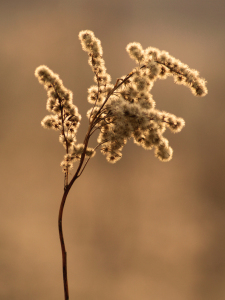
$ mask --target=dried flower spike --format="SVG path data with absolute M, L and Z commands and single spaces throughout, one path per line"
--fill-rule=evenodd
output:
M 62 228 L 62 215 L 67 196 L 74 182 L 80 177 L 89 161 L 95 154 L 96 149 L 100 148 L 102 154 L 106 156 L 107 162 L 114 163 L 121 159 L 123 148 L 129 139 L 133 139 L 134 143 L 148 150 L 154 149 L 155 156 L 161 161 L 165 162 L 171 160 L 173 151 L 164 135 L 164 131 L 168 128 L 174 133 L 180 132 L 185 124 L 183 119 L 167 112 L 156 109 L 156 103 L 153 99 L 151 92 L 154 82 L 158 79 L 165 79 L 169 76 L 174 76 L 174 83 L 186 85 L 195 96 L 206 96 L 207 92 L 205 79 L 199 77 L 198 71 L 191 69 L 185 64 L 172 56 L 167 52 L 151 47 L 144 50 L 140 43 L 134 42 L 127 45 L 126 49 L 130 57 L 138 64 L 129 74 L 117 79 L 116 83 L 112 85 L 110 76 L 106 71 L 105 62 L 103 58 L 103 52 L 100 40 L 96 38 L 93 32 L 89 30 L 84 30 L 79 33 L 82 49 L 88 53 L 88 62 L 93 71 L 95 84 L 88 89 L 88 101 L 92 106 L 87 112 L 89 124 L 83 143 L 77 144 L 76 134 L 80 124 L 81 118 L 77 108 L 73 103 L 73 93 L 65 88 L 60 77 L 44 65 L 36 68 L 35 75 L 47 91 L 48 98 L 46 108 L 51 114 L 44 117 L 41 123 L 44 128 L 59 131 L 59 140 L 65 148 L 65 154 L 61 166 L 65 175 L 64 192 L 59 212 L 58 222 L 60 239 L 62 251 L 64 292 L 65 300 L 69 299 L 67 272 L 67 260 Z M 98 131 L 97 144 L 95 148 L 88 147 L 89 141 L 93 134 Z M 75 173 L 70 181 L 68 177 L 75 161 L 78 165 Z

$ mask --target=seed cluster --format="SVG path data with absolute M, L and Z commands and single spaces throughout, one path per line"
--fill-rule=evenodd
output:
M 156 157 L 162 161 L 169 161 L 172 157 L 173 151 L 168 141 L 163 135 L 167 127 L 175 133 L 181 131 L 185 124 L 183 119 L 167 112 L 155 109 L 156 104 L 150 92 L 156 79 L 163 79 L 173 75 L 175 83 L 184 85 L 191 89 L 192 93 L 197 96 L 204 96 L 207 94 L 206 81 L 199 77 L 198 71 L 191 69 L 167 52 L 151 47 L 144 50 L 140 43 L 133 42 L 127 45 L 126 49 L 131 58 L 139 65 L 128 74 L 118 79 L 115 85 L 111 84 L 111 78 L 107 71 L 103 57 L 103 52 L 100 40 L 96 38 L 92 31 L 87 30 L 79 32 L 79 37 L 83 50 L 88 52 L 89 57 L 88 62 L 91 67 L 94 74 L 94 80 L 96 84 L 91 86 L 88 90 L 88 101 L 93 107 L 86 112 L 90 123 L 90 131 L 86 141 L 88 143 L 90 137 L 96 130 L 100 131 L 97 139 L 98 145 L 108 161 L 115 164 L 122 156 L 122 150 L 128 139 L 133 138 L 134 143 L 148 150 L 154 148 Z M 63 144 L 66 149 L 66 154 L 61 164 L 65 173 L 73 166 L 73 161 L 80 160 L 84 150 L 86 156 L 90 158 L 95 155 L 95 150 L 87 147 L 87 144 L 76 144 L 76 133 L 80 123 L 81 117 L 76 106 L 72 102 L 72 92 L 66 89 L 63 84 L 58 75 L 53 73 L 47 66 L 41 66 L 36 69 L 35 74 L 38 78 L 39 82 L 43 84 L 47 90 L 48 97 L 47 104 L 47 108 L 52 114 L 45 117 L 41 123 L 44 128 L 51 128 L 60 132 L 59 141 Z
M 53 73 L 47 66 L 42 65 L 36 69 L 35 74 L 41 84 L 43 84 L 47 92 L 48 98 L 46 107 L 48 111 L 52 113 L 51 115 L 47 115 L 41 122 L 41 124 L 44 128 L 57 130 L 60 133 L 59 138 L 60 143 L 62 143 L 66 150 L 66 154 L 61 164 L 62 168 L 65 173 L 73 166 L 73 162 L 80 159 L 82 153 L 84 148 L 83 144 L 76 144 L 76 136 L 77 130 L 80 124 L 81 116 L 78 112 L 77 107 L 73 103 L 73 96 L 72 92 L 65 88 L 62 81 L 57 74 Z M 95 154 L 94 150 L 90 148 L 86 148 L 86 154 L 89 158 Z
M 164 79 L 168 76 L 174 76 L 175 82 L 179 84 L 183 84 L 189 87 L 196 96 L 204 96 L 207 92 L 205 85 L 205 80 L 200 78 L 197 71 L 193 70 L 170 55 L 166 52 L 150 47 L 143 51 L 141 44 L 135 42 L 127 45 L 126 49 L 132 59 L 134 59 L 138 65 L 129 75 L 121 77 L 121 83 L 114 87 L 110 82 L 110 77 L 106 72 L 105 63 L 102 57 L 103 52 L 100 41 L 95 37 L 93 32 L 87 30 L 80 32 L 79 36 L 83 50 L 87 51 L 89 55 L 89 62 L 95 75 L 94 79 L 98 84 L 88 89 L 88 101 L 94 105 L 94 108 L 90 109 L 87 114 L 88 118 L 92 120 L 96 119 L 96 126 L 101 130 L 97 140 L 101 147 L 101 151 L 106 157 L 109 162 L 114 163 L 122 157 L 122 150 L 128 139 L 133 138 L 135 143 L 147 149 L 155 148 L 155 155 L 162 161 L 169 161 L 172 157 L 173 151 L 167 139 L 163 135 L 167 127 L 174 133 L 181 131 L 185 124 L 184 120 L 169 113 L 155 109 L 155 103 L 150 92 L 156 79 Z

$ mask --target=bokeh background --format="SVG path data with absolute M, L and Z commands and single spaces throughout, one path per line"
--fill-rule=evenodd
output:
M 60 75 L 66 87 L 74 92 L 74 101 L 83 117 L 77 140 L 82 143 L 87 127 L 86 112 L 90 107 L 86 99 L 89 86 L 94 84 L 92 71 L 87 62 L 87 53 L 83 52 L 78 37 L 79 30 L 91 29 L 102 42 L 107 69 L 113 81 L 131 71 L 136 66 L 125 51 L 126 44 L 135 41 L 141 43 L 143 47 L 153 46 L 166 51 L 198 71 L 208 82 L 209 94 L 203 98 L 194 97 L 187 87 L 175 85 L 172 78 L 156 82 L 152 92 L 158 108 L 172 113 L 185 119 L 187 125 L 179 134 L 165 133 L 174 151 L 174 158 L 169 163 L 162 163 L 154 157 L 153 151 L 146 151 L 130 141 L 123 151 L 123 158 L 114 165 L 108 164 L 100 152 L 92 159 L 83 174 L 73 187 L 66 204 L 63 224 L 68 257 L 68 271 L 70 299 L 83 300 L 150 300 L 225 300 L 225 160 L 224 147 L 225 106 L 224 95 L 225 2 L 220 0 L 156 0 L 112 0 L 52 0 L 44 1 L 0 0 L 0 71 L 1 109 L 0 126 L 1 156 L 0 265 L 0 300 L 59 300 L 64 299 L 62 279 L 61 254 L 57 224 L 58 211 L 63 190 L 63 174 L 59 165 L 64 155 L 64 149 L 58 141 L 58 133 L 42 129 L 40 122 L 46 114 L 46 92 L 34 76 L 34 69 L 43 63 Z M 96 136 L 91 143 L 96 146 Z

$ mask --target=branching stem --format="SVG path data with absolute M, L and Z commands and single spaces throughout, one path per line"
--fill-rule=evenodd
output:
M 77 170 L 75 174 L 69 183 L 64 188 L 64 193 L 62 198 L 60 207 L 59 211 L 58 220 L 59 235 L 60 239 L 62 254 L 63 275 L 64 291 L 65 300 L 69 300 L 68 280 L 67 275 L 67 254 L 64 241 L 62 225 L 62 220 L 63 212 L 66 200 L 69 192 L 73 184 L 76 180 L 81 174 L 82 172 L 79 174 L 80 171 L 84 162 L 85 156 L 86 151 L 90 137 L 90 134 L 93 127 L 93 120 L 89 126 L 86 136 L 84 140 L 84 148 Z
M 90 123 L 83 143 L 84 147 L 78 167 L 75 174 L 68 184 L 68 170 L 67 170 L 63 196 L 61 202 L 58 218 L 58 224 L 60 241 L 61 245 L 62 255 L 63 279 L 64 287 L 64 292 L 65 300 L 69 300 L 68 280 L 67 273 L 67 254 L 63 235 L 62 222 L 63 212 L 66 200 L 69 192 L 71 188 L 74 183 L 83 172 L 86 166 L 89 161 L 89 158 L 86 162 L 84 166 L 83 165 L 88 144 L 89 140 L 91 136 L 95 130 L 94 128 L 101 118 L 101 115 L 104 110 L 104 106 L 107 101 L 112 94 L 135 73 L 131 72 L 123 79 L 118 79 L 112 90 L 108 94 L 104 102 L 100 108 L 98 112 L 94 117 Z M 65 138 L 64 125 L 64 120 L 62 115 L 63 134 Z M 98 148 L 102 143 L 98 145 L 95 147 Z M 68 152 L 68 146 L 67 148 L 67 154 Z M 67 144 L 67 138 L 66 141 Z M 60 105 L 61 107 L 61 102 Z M 62 114 L 62 109 L 61 112 Z

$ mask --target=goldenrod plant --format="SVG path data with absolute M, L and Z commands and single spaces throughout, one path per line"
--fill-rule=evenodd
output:
M 155 108 L 156 104 L 150 92 L 156 79 L 163 79 L 173 75 L 175 83 L 187 86 L 195 96 L 203 97 L 207 94 L 206 81 L 199 77 L 199 72 L 190 68 L 167 52 L 151 47 L 143 49 L 140 43 L 133 42 L 127 45 L 126 49 L 131 58 L 138 64 L 129 74 L 117 79 L 115 84 L 111 84 L 111 78 L 106 69 L 100 40 L 96 38 L 92 31 L 86 30 L 79 33 L 79 37 L 83 50 L 88 52 L 88 62 L 93 71 L 95 84 L 89 88 L 87 100 L 92 106 L 87 112 L 89 124 L 83 143 L 77 143 L 76 135 L 81 119 L 78 109 L 73 103 L 73 95 L 71 91 L 65 88 L 60 77 L 44 65 L 38 67 L 35 71 L 35 75 L 48 92 L 47 109 L 51 114 L 46 116 L 40 124 L 45 128 L 59 131 L 59 142 L 65 147 L 65 154 L 61 165 L 64 175 L 64 191 L 59 211 L 58 223 L 62 254 L 64 292 L 65 300 L 69 299 L 67 272 L 67 255 L 63 236 L 62 223 L 63 210 L 69 191 L 76 180 L 80 177 L 89 161 L 95 155 L 97 148 L 105 155 L 108 162 L 115 163 L 122 158 L 122 149 L 131 137 L 135 143 L 147 150 L 154 149 L 156 158 L 164 162 L 171 160 L 173 151 L 163 134 L 167 128 L 176 133 L 181 131 L 185 124 L 183 119 L 172 114 Z M 90 139 L 95 132 L 99 133 L 97 139 L 97 146 L 93 148 L 88 147 Z M 74 175 L 68 179 L 75 162 L 76 164 Z

